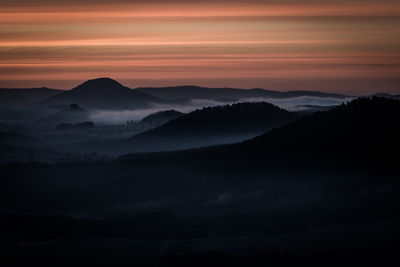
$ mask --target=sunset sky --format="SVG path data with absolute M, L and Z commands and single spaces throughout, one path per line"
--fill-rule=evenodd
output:
M 400 93 L 400 0 L 340 0 L 334 1 L 322 0 L 208 1 L 177 1 L 77 0 L 18 0 L 8 1 L 0 0 L 0 87 L 26 87 L 45 86 L 63 89 L 68 89 L 88 79 L 99 77 L 112 77 L 133 88 L 141 86 L 159 86 L 191 84 L 214 87 L 264 88 L 278 90 L 315 90 L 353 94 L 380 92 Z

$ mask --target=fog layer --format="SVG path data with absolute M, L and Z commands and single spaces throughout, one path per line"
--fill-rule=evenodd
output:
M 202 99 L 193 99 L 182 105 L 174 104 L 152 104 L 151 108 L 136 110 L 91 110 L 92 112 L 90 119 L 96 123 L 101 124 L 123 124 L 129 121 L 138 121 L 152 113 L 164 110 L 174 109 L 184 113 L 188 113 L 197 109 L 205 107 L 216 106 L 224 104 L 231 104 L 241 102 L 268 102 L 276 105 L 289 111 L 300 111 L 310 109 L 310 106 L 325 107 L 335 106 L 349 101 L 353 98 L 343 98 L 324 97 L 302 96 L 301 97 L 283 98 L 254 98 L 234 99 L 221 102 L 221 101 Z

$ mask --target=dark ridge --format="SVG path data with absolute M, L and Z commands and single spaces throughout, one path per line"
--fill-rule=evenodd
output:
M 356 164 L 364 164 L 368 163 L 373 165 L 382 164 L 392 168 L 396 168 L 396 159 L 391 155 L 400 149 L 398 138 L 400 134 L 400 124 L 398 119 L 400 115 L 400 100 L 376 97 L 370 98 L 359 98 L 336 107 L 328 111 L 314 113 L 282 127 L 243 143 L 236 145 L 236 149 L 249 153 L 259 158 L 279 158 L 303 163 L 310 159 L 335 163 L 345 161 L 347 165 Z
M 274 105 L 264 102 L 258 103 L 240 103 L 229 105 L 206 107 L 199 109 L 175 119 L 160 127 L 138 135 L 139 136 L 152 136 L 166 134 L 164 135 L 180 136 L 211 135 L 235 133 L 246 132 L 261 132 L 271 127 L 269 124 L 277 124 L 292 120 L 298 116 Z

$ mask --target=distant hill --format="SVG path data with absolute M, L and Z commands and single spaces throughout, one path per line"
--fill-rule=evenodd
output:
M 396 95 L 387 93 L 375 93 L 375 94 L 367 96 L 364 97 L 374 97 L 372 96 L 379 97 L 387 98 L 396 99 L 400 99 L 400 95 Z
M 262 102 L 258 103 L 241 103 L 230 105 L 203 108 L 184 115 L 172 120 L 161 126 L 135 136 L 128 140 L 105 143 L 93 143 L 88 146 L 88 150 L 104 153 L 122 154 L 124 153 L 156 151 L 175 150 L 237 142 L 259 135 L 298 118 L 298 115 L 290 112 L 268 103 Z
M 175 87 L 157 87 L 137 88 L 138 91 L 160 98 L 172 101 L 172 100 L 183 99 L 207 99 L 219 101 L 233 100 L 237 100 L 245 98 L 286 98 L 304 96 L 326 97 L 343 98 L 347 97 L 347 95 L 326 93 L 313 91 L 292 91 L 284 92 L 255 88 L 257 89 L 247 89 L 225 88 L 210 88 L 195 86 L 177 86 Z
M 49 88 L 44 87 L 40 88 L 20 89 L 0 89 L 0 108 L 9 107 L 13 107 L 13 108 L 30 104 L 44 99 L 50 97 L 54 96 L 63 92 L 62 90 L 51 89 Z
M 36 104 L 49 106 L 56 105 L 62 105 L 74 103 L 92 109 L 136 109 L 149 107 L 151 103 L 158 103 L 163 102 L 158 98 L 139 91 L 131 89 L 122 85 L 116 81 L 109 78 L 100 78 L 98 79 L 90 80 L 72 89 L 39 102 Z

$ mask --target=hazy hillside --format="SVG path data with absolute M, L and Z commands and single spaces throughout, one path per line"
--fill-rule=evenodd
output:
M 64 109 L 39 120 L 37 122 L 49 124 L 53 126 L 54 126 L 61 123 L 74 123 L 83 122 L 89 120 L 90 116 L 90 112 L 76 104 L 71 104 L 68 108 Z
M 64 91 L 59 90 L 42 87 L 42 88 L 18 89 L 0 89 L 0 108 L 10 107 L 14 108 L 17 107 L 27 105 L 58 94 Z

